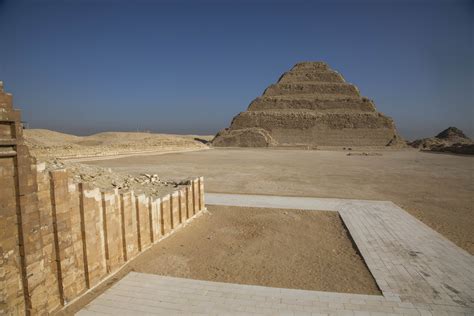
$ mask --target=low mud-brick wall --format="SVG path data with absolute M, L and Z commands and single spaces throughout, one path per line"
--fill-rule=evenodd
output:
M 116 190 L 105 192 L 82 183 L 74 183 L 66 170 L 45 171 L 45 164 L 38 164 L 29 154 L 23 140 L 19 111 L 13 110 L 11 95 L 4 93 L 0 82 L 0 314 L 29 315 L 53 313 L 88 291 L 152 245 L 173 232 L 205 209 L 203 178 L 196 178 L 169 195 L 159 198 L 137 195 L 132 192 L 120 193 Z

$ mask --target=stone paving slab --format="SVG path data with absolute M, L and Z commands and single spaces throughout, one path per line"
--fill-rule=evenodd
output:
M 474 315 L 474 257 L 421 222 L 390 201 L 376 201 L 246 195 L 206 194 L 206 203 L 220 205 L 338 211 L 342 219 L 384 296 L 349 294 L 275 288 L 193 280 L 138 273 L 131 273 L 79 312 L 79 315 L 97 315 L 110 314 L 125 315 L 194 314 L 217 315 L 229 314 L 286 315 Z

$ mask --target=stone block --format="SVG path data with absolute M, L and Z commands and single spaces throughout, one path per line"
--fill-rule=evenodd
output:
M 117 270 L 124 263 L 123 248 L 122 227 L 118 191 L 117 190 L 110 192 L 102 193 L 102 204 L 104 223 L 104 228 L 105 244 L 107 263 L 107 272 L 109 273 Z
M 204 190 L 204 177 L 200 177 L 198 178 L 199 182 L 199 210 L 203 210 L 205 209 Z
M 144 195 L 136 196 L 136 204 L 137 220 L 138 224 L 137 229 L 138 231 L 140 251 L 147 248 L 151 245 L 151 238 L 150 221 L 149 198 Z
M 193 202 L 193 215 L 197 214 L 197 213 L 199 210 L 199 202 L 200 204 L 199 198 L 200 200 L 199 191 L 199 186 L 198 179 L 194 179 L 193 181 L 192 179 L 192 184 Z
M 162 199 L 159 198 L 155 199 L 150 199 L 150 206 L 151 212 L 150 225 L 152 240 L 152 242 L 156 242 L 160 239 L 161 235 L 161 200 Z
M 187 214 L 187 218 L 191 218 L 194 214 L 193 207 L 194 209 L 193 198 L 192 184 L 185 187 L 186 197 L 186 203 L 187 205 L 186 210 Z
M 185 189 L 181 189 L 178 191 L 179 197 L 179 203 L 180 221 L 181 223 L 185 223 L 187 221 L 188 217 L 187 206 L 186 195 L 186 191 Z
M 136 204 L 135 199 L 135 195 L 131 192 L 121 194 L 123 223 L 124 241 L 126 260 L 129 260 L 135 257 L 139 252 L 138 243 L 137 220 Z
M 161 205 L 162 227 L 163 235 L 166 235 L 170 233 L 172 229 L 172 218 L 170 201 L 171 197 L 168 193 L 168 195 L 164 196 L 161 201 Z
M 174 191 L 171 195 L 170 201 L 171 219 L 171 225 L 172 229 L 175 229 L 180 226 L 181 222 L 180 214 L 180 210 L 179 193 Z
M 92 287 L 100 282 L 100 280 L 104 278 L 107 273 L 106 257 L 105 252 L 105 243 L 103 214 L 101 202 L 101 192 L 97 189 L 87 189 L 84 187 L 80 187 L 82 203 L 81 213 L 82 221 L 81 235 L 84 240 L 85 258 L 87 274 L 87 279 L 89 287 Z

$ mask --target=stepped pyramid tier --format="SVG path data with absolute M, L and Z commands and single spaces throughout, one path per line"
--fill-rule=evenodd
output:
M 234 117 L 230 127 L 220 131 L 212 141 L 213 145 L 219 147 L 259 147 L 282 146 L 302 146 L 306 147 L 323 146 L 401 146 L 406 144 L 398 134 L 392 119 L 378 112 L 373 102 L 369 99 L 360 95 L 358 88 L 354 85 L 346 82 L 342 75 L 331 69 L 323 62 L 303 62 L 295 65 L 292 69 L 281 76 L 277 83 L 269 86 L 261 96 L 252 101 L 247 110 Z

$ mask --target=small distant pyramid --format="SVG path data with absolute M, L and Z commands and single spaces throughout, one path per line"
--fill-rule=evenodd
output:
M 445 139 L 449 140 L 454 139 L 463 139 L 470 140 L 463 132 L 463 131 L 455 127 L 448 127 L 448 128 L 444 130 L 437 135 L 435 137 L 439 139 Z
M 469 138 L 463 131 L 455 127 L 448 127 L 448 128 L 439 133 L 435 137 L 419 139 L 413 141 L 409 143 L 410 146 L 424 150 L 439 151 L 443 151 L 456 153 L 469 154 L 474 154 L 474 141 Z
M 263 95 L 252 102 L 246 111 L 239 114 L 233 119 L 230 127 L 219 132 L 211 143 L 215 146 L 222 147 L 259 147 L 282 146 L 392 146 L 405 144 L 398 134 L 393 121 L 377 111 L 372 101 L 360 95 L 358 88 L 352 84 L 346 83 L 342 75 L 331 69 L 325 62 L 303 62 L 295 65 L 290 71 L 283 74 L 276 84 L 272 84 L 264 91 Z

